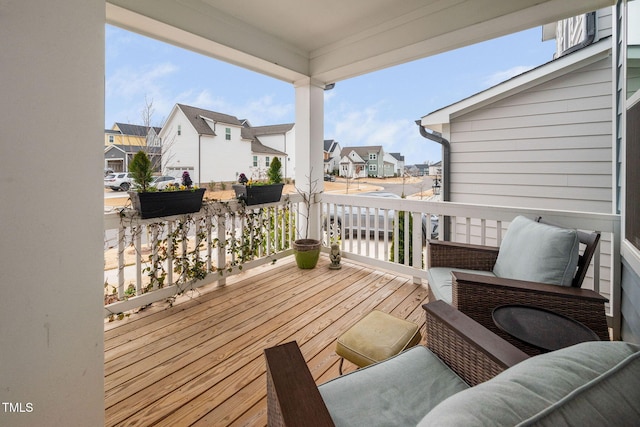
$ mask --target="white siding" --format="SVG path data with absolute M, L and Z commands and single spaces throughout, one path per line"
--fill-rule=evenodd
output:
M 176 109 L 174 115 L 170 116 L 161 133 L 163 137 L 163 171 L 167 171 L 172 175 L 180 175 L 174 171 L 189 170 L 193 181 L 203 186 L 211 182 L 228 181 L 235 181 L 239 173 L 245 172 L 248 176 L 252 158 L 250 141 L 241 139 L 241 127 L 218 122 L 216 130 L 217 136 L 204 135 L 200 136 L 180 109 Z M 226 128 L 231 128 L 231 140 L 226 140 Z M 178 136 L 178 126 L 181 130 Z
M 451 201 L 555 209 L 581 210 L 610 213 L 612 208 L 612 131 L 611 62 L 609 58 L 453 119 L 450 125 L 451 157 Z

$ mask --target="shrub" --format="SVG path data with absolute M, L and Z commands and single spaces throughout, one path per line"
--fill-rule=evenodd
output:
M 281 162 L 277 156 L 272 161 L 269 168 L 267 175 L 268 175 L 269 183 L 274 184 L 282 183 Z

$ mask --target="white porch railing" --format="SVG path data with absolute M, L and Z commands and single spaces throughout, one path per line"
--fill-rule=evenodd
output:
M 264 205 L 243 207 L 237 200 L 205 202 L 201 211 L 193 215 L 141 220 L 130 212 L 105 214 L 105 317 L 112 316 L 172 297 L 178 293 L 217 281 L 224 285 L 226 277 L 291 254 L 290 244 L 294 231 L 289 198 L 285 197 L 282 202 Z
M 295 224 L 302 224 L 299 214 L 303 208 L 299 194 L 286 195 L 280 203 L 243 208 L 237 201 L 209 202 L 198 214 L 188 217 L 140 220 L 130 216 L 121 217 L 118 213 L 105 215 L 105 285 L 114 302 L 104 305 L 106 317 L 171 297 L 178 292 L 218 281 L 222 284 L 227 276 L 291 255 L 290 242 L 297 237 Z M 423 244 L 426 237 L 478 244 L 499 246 L 509 223 L 517 214 L 533 218 L 541 216 L 548 222 L 589 231 L 601 231 L 602 237 L 583 287 L 596 290 L 609 299 L 608 315 L 615 334 L 619 330 L 620 296 L 620 217 L 616 215 L 582 212 L 519 208 L 331 194 L 323 194 L 315 224 L 321 233 L 326 251 L 332 242 L 338 242 L 344 257 L 412 276 L 418 281 L 426 279 L 425 265 L 428 246 Z
M 422 245 L 422 238 L 410 240 L 410 235 L 431 237 L 434 223 L 438 223 L 436 239 L 484 245 L 499 246 L 509 223 L 519 214 L 532 218 L 543 217 L 547 222 L 588 231 L 601 231 L 601 240 L 582 288 L 596 290 L 610 300 L 607 308 L 609 321 L 615 336 L 619 333 L 620 315 L 620 215 L 584 212 L 521 208 L 386 198 L 324 194 L 322 199 L 323 224 L 325 244 L 338 240 L 344 257 L 360 261 L 401 273 L 413 275 L 416 281 L 426 279 L 425 265 L 427 258 L 428 245 Z M 405 217 L 412 217 L 411 227 L 398 227 Z M 400 221 L 389 220 L 400 216 Z M 399 252 L 410 255 L 404 257 Z

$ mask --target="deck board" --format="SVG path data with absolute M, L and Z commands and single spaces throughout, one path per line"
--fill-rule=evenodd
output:
M 208 286 L 190 296 L 180 297 L 170 308 L 168 304 L 156 304 L 123 320 L 105 324 L 105 425 L 174 426 L 205 425 L 228 426 L 266 426 L 266 383 L 263 349 L 293 340 L 297 341 L 316 381 L 320 383 L 338 376 L 338 358 L 334 351 L 336 338 L 364 315 L 376 308 L 420 324 L 424 335 L 424 314 L 420 306 L 428 299 L 426 286 L 413 283 L 409 278 L 344 259 L 342 270 L 328 270 L 328 258 L 323 256 L 315 270 L 299 270 L 291 257 L 279 260 L 275 265 L 259 267 L 228 279 L 225 286 Z M 345 372 L 356 368 L 345 361 Z

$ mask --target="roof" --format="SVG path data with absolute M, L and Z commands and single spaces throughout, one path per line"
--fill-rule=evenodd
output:
M 181 104 L 175 104 L 183 112 L 198 134 L 207 135 L 215 135 L 215 133 L 207 123 L 207 121 L 212 121 L 216 123 L 221 123 L 241 127 L 244 125 L 237 117 L 200 108 Z
M 242 138 L 250 139 L 262 136 L 275 135 L 279 135 L 284 134 L 292 130 L 294 126 L 294 123 L 272 125 L 251 127 L 247 120 L 243 120 L 244 126 L 242 129 Z
M 338 142 L 332 139 L 330 140 L 324 140 L 324 151 L 327 152 L 331 153 L 337 148 L 338 144 Z
M 355 151 L 359 156 L 364 158 L 367 157 L 369 153 L 374 152 L 378 153 L 383 150 L 381 145 L 377 145 L 375 146 L 356 146 L 346 147 L 342 148 L 340 156 L 343 157 L 348 155 L 351 151 Z
M 612 38 L 604 38 L 593 44 L 582 49 L 548 62 L 476 94 L 432 112 L 422 117 L 421 125 L 437 132 L 442 132 L 444 124 L 450 123 L 451 119 L 470 112 L 497 101 L 566 74 L 607 57 L 610 53 Z
M 231 1 L 193 0 L 164 0 L 160 2 L 133 0 L 106 0 L 106 22 L 111 24 L 291 83 L 307 80 L 328 84 L 505 35 L 539 26 L 615 4 L 615 0 L 477 0 L 473 1 L 449 0 L 353 0 L 345 1 L 282 0 L 271 2 L 256 0 Z
M 117 149 L 123 152 L 130 154 L 134 154 L 140 151 L 144 151 L 151 155 L 157 155 L 161 154 L 161 147 L 140 146 L 134 145 L 111 144 L 105 147 L 105 153 L 113 149 Z
M 251 142 L 251 150 L 253 153 L 266 154 L 270 154 L 280 156 L 286 156 L 286 153 L 283 152 L 264 145 L 257 139 L 253 139 Z
M 113 124 L 115 129 L 117 127 L 121 134 L 133 136 L 146 137 L 148 133 L 149 127 L 141 125 L 137 125 L 117 122 Z M 153 128 L 158 132 L 162 128 L 156 127 Z M 117 133 L 116 129 L 112 130 Z
M 405 160 L 404 156 L 399 153 L 388 153 L 392 156 L 397 160 L 399 161 L 403 161 Z

